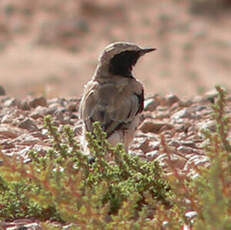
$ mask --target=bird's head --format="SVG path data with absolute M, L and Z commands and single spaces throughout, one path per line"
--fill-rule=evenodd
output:
M 98 70 L 114 75 L 119 75 L 125 77 L 132 77 L 132 69 L 133 67 L 136 63 L 139 58 L 145 54 L 155 50 L 157 49 L 152 48 L 142 48 L 133 43 L 125 42 L 116 42 L 107 46 L 102 53 L 99 58 Z

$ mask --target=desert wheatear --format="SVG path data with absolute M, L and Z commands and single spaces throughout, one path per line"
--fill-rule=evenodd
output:
M 100 121 L 103 129 L 107 134 L 108 141 L 113 145 L 120 143 L 124 144 L 126 151 L 128 151 L 129 145 L 133 139 L 137 127 L 139 123 L 139 114 L 143 111 L 144 91 L 142 84 L 133 77 L 132 70 L 138 59 L 145 54 L 155 50 L 152 48 L 142 48 L 132 43 L 124 42 L 115 42 L 106 47 L 100 56 L 96 70 L 91 81 L 86 84 L 80 105 L 80 117 L 83 121 L 83 135 L 85 150 L 87 152 L 87 144 L 85 137 L 86 132 L 93 132 L 93 123 L 96 121 Z

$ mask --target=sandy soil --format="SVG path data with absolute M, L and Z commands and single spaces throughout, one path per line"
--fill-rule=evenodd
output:
M 183 98 L 201 94 L 210 89 L 216 84 L 221 84 L 227 88 L 231 88 L 230 74 L 231 68 L 231 14 L 225 14 L 209 17 L 201 15 L 191 14 L 189 5 L 182 1 L 167 0 L 163 1 L 153 1 L 149 0 L 139 1 L 111 1 L 101 0 L 94 4 L 90 1 L 68 1 L 64 6 L 56 0 L 47 3 L 37 0 L 32 5 L 29 1 L 23 0 L 19 2 L 12 0 L 5 0 L 0 3 L 0 63 L 0 83 L 6 90 L 9 95 L 20 97 L 30 94 L 35 95 L 44 95 L 48 97 L 80 96 L 84 84 L 91 78 L 97 63 L 97 58 L 105 46 L 114 41 L 124 40 L 134 42 L 142 46 L 154 47 L 158 49 L 155 53 L 148 55 L 139 62 L 135 69 L 135 74 L 144 84 L 146 91 L 146 96 L 158 93 L 163 95 L 173 93 Z

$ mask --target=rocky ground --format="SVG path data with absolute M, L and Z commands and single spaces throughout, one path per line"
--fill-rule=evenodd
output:
M 211 115 L 211 106 L 214 102 L 216 97 L 216 92 L 211 92 L 202 97 L 196 97 L 191 100 L 183 101 L 174 95 L 168 95 L 164 97 L 156 95 L 145 100 L 145 110 L 142 115 L 142 121 L 129 152 L 148 160 L 158 160 L 167 171 L 168 167 L 166 163 L 168 156 L 162 149 L 161 144 L 161 136 L 164 138 L 170 150 L 172 163 L 182 173 L 188 174 L 192 173 L 191 169 L 193 165 L 204 165 L 208 161 L 203 149 L 204 141 L 202 130 L 207 129 L 215 131 L 216 127 Z M 73 128 L 77 139 L 81 133 L 81 122 L 78 117 L 78 109 L 79 99 L 75 98 L 61 98 L 47 99 L 43 97 L 28 97 L 21 100 L 7 96 L 0 96 L 0 141 L 1 151 L 8 156 L 17 155 L 24 157 L 25 161 L 29 160 L 27 154 L 32 149 L 42 152 L 49 148 L 49 139 L 45 128 L 43 120 L 46 115 L 51 115 L 57 126 L 61 129 L 63 125 L 69 125 Z M 39 229 L 39 224 L 34 222 L 32 223 L 28 220 L 17 220 L 16 222 L 3 225 L 3 229 L 18 229 L 16 226 L 22 224 L 30 226 L 28 229 Z M 228 103 L 231 103 L 231 97 L 228 97 Z

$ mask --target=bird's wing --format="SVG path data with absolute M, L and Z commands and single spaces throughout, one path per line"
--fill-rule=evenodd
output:
M 137 114 L 143 110 L 143 90 L 135 90 L 123 89 L 122 91 L 114 86 L 113 84 L 106 84 L 102 86 L 98 85 L 94 87 L 89 88 L 86 94 L 85 98 L 82 99 L 81 108 L 80 110 L 82 119 L 83 118 L 87 131 L 93 132 L 93 123 L 96 121 L 100 121 L 102 125 L 103 130 L 107 133 L 108 137 L 117 129 L 125 129 L 133 120 Z

